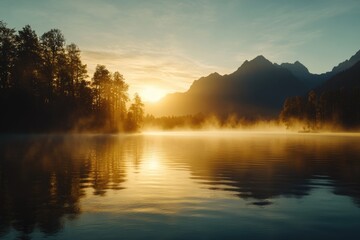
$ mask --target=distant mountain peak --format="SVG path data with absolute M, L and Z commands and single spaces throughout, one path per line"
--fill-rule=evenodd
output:
M 348 69 L 354 65 L 358 62 L 360 61 L 360 49 L 359 51 L 349 59 L 339 64 L 332 69 L 332 73 L 335 74 L 345 70 Z
M 204 76 L 200 78 L 197 80 L 195 80 L 195 82 L 200 81 L 211 79 L 216 79 L 222 76 L 218 73 L 216 72 L 214 72 L 208 75 L 209 76 Z
M 280 66 L 288 69 L 289 70 L 296 76 L 300 74 L 301 75 L 306 75 L 310 74 L 309 71 L 306 66 L 304 66 L 301 62 L 297 61 L 293 62 L 295 63 L 282 63 Z
M 250 62 L 260 63 L 264 63 L 268 64 L 268 63 L 272 64 L 271 62 L 262 55 L 260 55 L 256 57 L 252 60 Z
M 259 55 L 257 56 L 252 60 L 267 60 L 263 55 Z
M 218 72 L 214 72 L 210 74 L 209 73 L 208 77 L 220 77 L 221 76 Z
M 297 61 L 294 62 L 294 65 L 308 69 L 302 64 L 302 63 L 297 60 Z
M 247 60 L 240 66 L 236 72 L 240 72 L 241 70 L 245 68 L 250 69 L 248 68 L 256 70 L 257 69 L 266 67 L 264 68 L 267 68 L 275 65 L 272 63 L 262 55 L 260 55 L 249 61 Z

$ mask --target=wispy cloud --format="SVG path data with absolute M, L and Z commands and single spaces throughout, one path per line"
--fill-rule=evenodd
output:
M 340 1 L 322 1 L 323 4 L 316 4 L 320 1 L 312 1 L 312 4 L 302 4 L 299 6 L 287 5 L 281 6 L 277 4 L 270 6 L 271 12 L 263 16 L 259 16 L 249 23 L 251 29 L 253 29 L 252 34 L 253 43 L 246 42 L 248 47 L 239 54 L 236 54 L 234 58 L 238 61 L 242 61 L 248 58 L 251 58 L 258 54 L 262 54 L 275 61 L 281 61 L 285 58 L 295 59 L 300 47 L 322 37 L 324 33 L 324 24 L 317 24 L 320 22 L 325 22 L 330 19 L 339 16 L 344 15 L 348 12 L 360 7 L 357 1 L 350 1 L 345 4 Z

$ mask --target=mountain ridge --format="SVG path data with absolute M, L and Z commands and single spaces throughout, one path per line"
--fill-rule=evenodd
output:
M 214 72 L 205 77 L 201 77 L 193 82 L 187 91 L 169 94 L 156 103 L 146 105 L 147 113 L 159 116 L 173 116 L 203 113 L 220 115 L 233 114 L 241 117 L 250 118 L 270 118 L 275 116 L 279 113 L 286 98 L 291 96 L 304 95 L 310 90 L 319 86 L 336 74 L 335 72 L 328 72 L 321 74 L 314 74 L 310 73 L 307 67 L 300 62 L 276 64 L 270 61 L 261 54 L 253 59 L 244 61 L 237 70 L 229 74 L 222 75 L 216 72 Z M 337 69 L 344 68 L 351 65 L 358 57 L 360 61 L 360 50 L 354 55 L 332 69 Z
M 347 59 L 340 63 L 336 66 L 333 67 L 331 71 L 326 72 L 319 74 L 310 73 L 306 66 L 304 66 L 301 62 L 297 61 L 293 63 L 283 63 L 279 65 L 283 67 L 284 67 L 291 71 L 295 76 L 301 80 L 308 86 L 309 90 L 310 90 L 319 86 L 327 80 L 334 76 L 338 73 L 348 69 L 358 62 L 359 60 L 360 62 L 360 50 L 353 55 L 348 59 Z
M 250 61 L 246 61 L 233 73 L 226 75 L 221 75 L 217 73 L 212 73 L 206 77 L 202 77 L 194 81 L 187 92 L 170 94 L 149 108 L 151 114 L 158 115 L 178 115 L 195 114 L 199 112 L 220 115 L 225 115 L 230 113 L 245 117 L 266 117 L 275 116 L 281 108 L 282 102 L 290 95 L 306 92 L 306 88 L 289 70 L 277 66 L 261 55 Z M 279 90 L 284 89 L 284 91 Z
M 338 66 L 333 67 L 332 72 L 338 73 L 347 69 L 351 67 L 356 64 L 356 63 L 360 61 L 360 50 L 359 50 L 352 56 L 349 59 L 342 62 L 337 65 Z
M 360 61 L 349 68 L 338 73 L 313 90 L 309 91 L 306 95 L 289 97 L 284 103 L 283 108 L 279 116 L 281 122 L 282 122 L 288 127 L 292 127 L 302 123 L 304 129 L 313 130 L 331 128 L 346 130 L 358 130 L 360 126 Z
M 317 87 L 314 91 L 320 94 L 326 91 L 345 90 L 352 90 L 355 88 L 360 88 L 360 59 L 359 61 L 349 68 L 336 74 L 321 85 Z

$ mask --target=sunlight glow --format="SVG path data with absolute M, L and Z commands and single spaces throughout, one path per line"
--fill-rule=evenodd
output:
M 144 87 L 139 93 L 143 100 L 143 101 L 148 102 L 154 102 L 158 101 L 168 93 L 169 92 L 165 90 L 158 87 L 148 86 L 149 87 Z
M 161 167 L 158 159 L 156 158 L 151 158 L 147 163 L 145 167 L 146 167 L 146 170 L 152 171 L 156 171 L 160 169 L 160 167 Z

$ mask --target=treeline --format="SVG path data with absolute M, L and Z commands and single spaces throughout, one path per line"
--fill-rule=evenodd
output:
M 201 130 L 224 129 L 240 129 L 247 130 L 258 129 L 262 129 L 262 130 L 279 128 L 278 120 L 274 120 L 251 119 L 240 117 L 235 114 L 231 114 L 219 116 L 220 115 L 198 113 L 193 115 L 173 116 L 168 116 L 156 117 L 152 115 L 147 114 L 144 119 L 144 128 L 154 130 L 152 129 L 165 130 L 181 130 L 185 129 L 194 130 Z
M 192 115 L 176 116 L 168 116 L 156 117 L 152 115 L 146 115 L 144 119 L 144 127 L 150 129 L 170 130 L 179 129 L 183 129 L 187 128 L 192 129 L 201 129 L 207 121 L 208 117 L 203 114 L 199 113 L 199 114 Z
M 141 125 L 144 113 L 144 106 L 139 95 L 135 95 L 133 103 L 127 108 L 129 104 L 128 87 L 123 76 L 118 72 L 112 73 L 102 65 L 98 65 L 92 78 L 88 81 L 87 66 L 81 62 L 80 48 L 73 43 L 67 45 L 64 37 L 59 29 L 52 29 L 39 37 L 33 29 L 28 25 L 17 32 L 0 20 L 0 109 L 1 113 L 0 132 L 36 132 L 77 130 L 82 131 L 104 131 L 108 132 L 125 131 L 136 131 Z
M 360 127 L 360 89 L 357 85 L 352 88 L 343 88 L 336 90 L 324 91 L 319 94 L 317 94 L 314 90 L 309 92 L 307 96 L 298 96 L 287 98 L 280 114 L 280 120 L 289 128 L 301 125 L 304 131 L 315 131 L 321 129 L 332 128 L 336 128 L 344 130 L 348 130 L 355 129 Z

